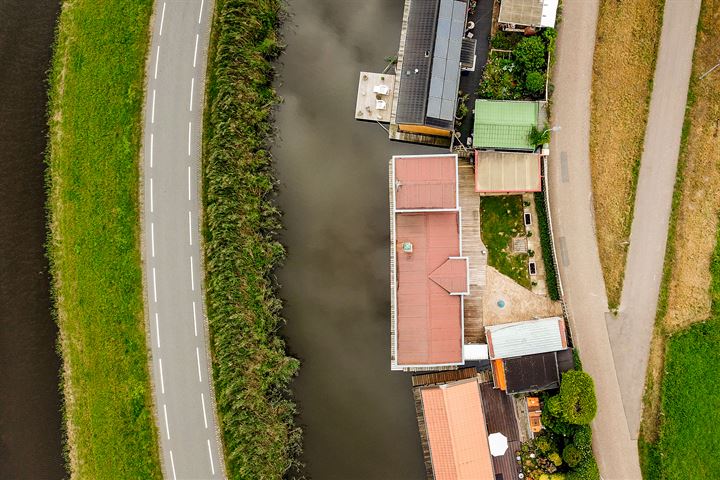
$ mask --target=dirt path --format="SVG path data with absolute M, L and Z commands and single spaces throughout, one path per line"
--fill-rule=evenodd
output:
M 598 414 L 592 425 L 594 434 L 594 449 L 602 477 L 606 480 L 616 479 L 628 480 L 641 478 L 636 441 L 632 438 L 625 417 L 620 390 L 615 371 L 611 347 L 605 321 L 607 302 L 595 235 L 591 191 L 589 153 L 590 91 L 598 5 L 598 0 L 568 2 L 564 4 L 553 81 L 555 85 L 552 110 L 553 124 L 562 126 L 562 130 L 554 135 L 548 173 L 550 188 L 550 206 L 561 277 L 564 288 L 575 346 L 579 349 L 584 368 L 594 377 L 598 402 Z
M 617 318 L 608 318 L 608 328 L 629 429 L 633 438 L 637 438 L 642 412 L 642 401 L 650 344 L 656 313 L 659 290 L 662 274 L 671 206 L 694 47 L 696 30 L 701 0 L 666 0 L 663 23 L 638 184 L 630 243 L 620 307 Z

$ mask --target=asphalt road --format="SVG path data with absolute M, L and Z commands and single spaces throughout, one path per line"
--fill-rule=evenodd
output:
M 593 423 L 593 446 L 603 480 L 628 480 L 641 478 L 636 442 L 628 429 L 605 319 L 608 307 L 594 228 L 589 152 L 590 96 L 595 38 L 598 10 L 598 0 L 564 2 L 553 76 L 554 90 L 551 122 L 563 128 L 553 135 L 548 173 L 550 204 L 560 275 L 562 280 L 574 343 L 579 350 L 584 369 L 594 378 L 599 411 Z
M 638 437 L 643 405 L 642 401 L 651 340 L 656 314 L 677 166 L 697 26 L 701 0 L 667 0 L 664 9 L 664 16 L 640 170 L 636 194 L 635 207 L 621 301 L 617 318 L 608 318 L 608 327 L 626 414 L 632 438 Z
M 157 0 L 155 5 L 150 56 L 148 63 L 145 115 L 143 173 L 144 202 L 143 209 L 143 248 L 146 282 L 148 324 L 150 329 L 155 407 L 165 479 L 200 479 L 224 477 L 224 464 L 215 413 L 208 348 L 207 321 L 204 313 L 203 274 L 198 222 L 200 209 L 199 187 L 202 117 L 207 52 L 213 0 Z

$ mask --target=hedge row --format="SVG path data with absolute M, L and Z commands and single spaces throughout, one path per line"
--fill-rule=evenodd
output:
M 290 396 L 289 384 L 298 369 L 299 361 L 286 355 L 285 344 L 278 332 L 283 323 L 274 272 L 284 259 L 285 251 L 276 236 L 281 227 L 280 213 L 275 204 L 276 185 L 269 145 L 274 135 L 272 112 L 278 100 L 272 84 L 274 74 L 272 62 L 282 50 L 278 37 L 281 9 L 281 0 L 217 0 L 209 62 L 203 162 L 204 245 L 207 307 L 211 340 L 216 400 L 223 438 L 228 476 L 232 478 L 280 478 L 297 465 L 301 446 L 301 429 L 294 424 L 296 408 Z
M 546 282 L 548 294 L 551 299 L 555 301 L 560 300 L 557 272 L 555 264 L 553 260 L 553 249 L 548 220 L 547 209 L 545 201 L 544 192 L 537 192 L 535 195 L 535 204 L 537 212 L 541 246 L 543 254 L 543 260 L 545 268 Z

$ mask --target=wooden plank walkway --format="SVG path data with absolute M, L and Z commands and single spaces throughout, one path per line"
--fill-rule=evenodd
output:
M 500 390 L 494 389 L 492 383 L 481 383 L 480 387 L 488 434 L 499 432 L 507 437 L 509 446 L 504 455 L 498 457 L 492 456 L 493 467 L 495 474 L 501 474 L 503 478 L 512 479 L 518 478 L 519 471 L 515 453 L 520 447 L 520 437 L 513 399 Z
M 462 254 L 469 258 L 470 282 L 469 295 L 464 296 L 464 329 L 465 343 L 484 343 L 485 339 L 483 324 L 483 294 L 486 283 L 486 274 L 487 260 L 486 249 L 481 239 L 480 232 L 480 195 L 474 191 L 474 169 L 467 159 L 458 159 L 459 190 L 462 228 Z
M 412 375 L 412 383 L 413 387 L 432 385 L 467 379 L 476 376 L 477 372 L 476 367 L 468 367 L 455 370 L 436 372 L 424 374 Z

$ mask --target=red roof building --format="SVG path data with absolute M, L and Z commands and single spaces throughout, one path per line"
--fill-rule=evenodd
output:
M 457 160 L 457 155 L 393 156 L 390 167 L 391 239 L 392 369 L 397 370 L 462 365 L 463 325 L 463 295 L 468 294 L 468 259 L 462 256 L 460 210 L 459 206 Z

